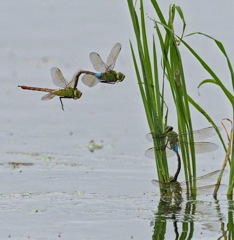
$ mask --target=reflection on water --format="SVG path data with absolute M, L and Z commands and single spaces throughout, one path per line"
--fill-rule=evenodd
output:
M 212 236 L 212 238 L 206 237 L 206 239 L 234 239 L 234 221 L 233 217 L 234 205 L 234 201 L 229 201 L 221 202 L 217 201 L 213 202 L 195 201 L 189 201 L 182 203 L 176 202 L 172 204 L 164 201 L 160 201 L 158 205 L 157 211 L 155 211 L 154 227 L 154 232 L 152 238 L 153 240 L 160 239 L 160 240 L 167 239 L 198 239 L 199 234 L 202 240 L 201 233 L 203 236 Z M 195 222 L 203 222 L 201 225 L 202 229 L 195 229 Z M 171 226 L 167 226 L 172 222 L 173 224 L 174 234 L 171 230 Z M 226 209 L 229 213 L 225 215 Z M 169 232 L 170 238 L 167 237 Z

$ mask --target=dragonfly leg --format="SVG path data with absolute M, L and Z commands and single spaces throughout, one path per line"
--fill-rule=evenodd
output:
M 70 97 L 66 96 L 68 97 L 64 96 L 61 96 L 60 99 L 62 109 L 64 112 L 64 106 L 63 105 L 62 98 L 67 98 L 72 99 L 70 98 L 76 99 L 74 97 Z
M 101 83 L 114 84 L 117 82 L 115 81 L 110 81 L 112 82 L 104 80 L 99 80 Z
M 63 98 L 65 97 L 60 97 L 61 107 L 64 112 L 64 106 L 63 105 L 62 98 Z

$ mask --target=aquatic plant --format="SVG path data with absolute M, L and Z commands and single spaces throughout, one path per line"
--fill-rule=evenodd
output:
M 160 136 L 166 132 L 165 127 L 167 126 L 168 110 L 165 101 L 165 94 L 168 94 L 165 88 L 165 81 L 168 81 L 176 112 L 175 121 L 178 125 L 178 130 L 180 134 L 186 132 L 193 133 L 192 120 L 189 106 L 192 105 L 208 120 L 216 131 L 225 150 L 226 147 L 218 128 L 207 112 L 192 99 L 187 92 L 182 58 L 179 49 L 180 43 L 184 45 L 200 63 L 203 68 L 211 75 L 213 79 L 207 79 L 201 82 L 199 87 L 207 83 L 212 83 L 220 86 L 233 106 L 234 100 L 233 96 L 222 83 L 221 81 L 208 65 L 193 49 L 189 44 L 184 41 L 184 35 L 186 24 L 182 9 L 174 4 L 169 5 L 169 18 L 167 22 L 156 0 L 150 0 L 156 15 L 148 18 L 151 24 L 150 27 L 154 26 L 155 30 L 155 36 L 148 38 L 143 0 L 136 3 L 132 0 L 128 0 L 128 5 L 136 40 L 137 47 L 134 48 L 134 44 L 130 40 L 130 45 L 137 79 L 145 110 L 150 130 L 150 132 L 156 136 Z M 164 182 L 170 179 L 168 166 L 165 149 L 160 147 L 168 143 L 166 138 L 154 137 L 153 140 L 155 149 L 159 149 L 158 151 L 154 151 L 159 181 Z M 195 179 L 196 175 L 196 160 L 194 144 L 187 145 L 183 143 L 181 150 L 185 175 L 186 179 Z M 222 44 L 210 36 L 203 34 L 203 35 L 215 41 L 218 47 L 224 55 L 226 57 L 233 85 L 234 87 L 234 74 L 228 57 Z M 173 24 L 176 13 L 177 13 L 183 24 L 181 36 L 176 35 Z M 181 134 L 180 141 L 194 142 L 193 134 Z M 232 166 L 229 185 L 229 194 L 233 186 L 234 168 Z M 190 189 L 196 189 L 196 180 L 189 181 Z M 188 36 L 202 33 L 193 33 Z M 220 182 L 222 171 L 218 181 Z

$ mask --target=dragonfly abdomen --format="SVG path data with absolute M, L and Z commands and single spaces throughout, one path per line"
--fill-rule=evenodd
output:
M 102 73 L 96 73 L 95 76 L 96 77 L 99 79 L 102 77 Z
M 39 91 L 48 92 L 52 92 L 57 91 L 55 89 L 41 88 L 36 87 L 32 87 L 20 85 L 17 86 L 20 87 L 25 90 L 30 90 Z
M 173 151 L 178 152 L 179 147 L 178 146 L 174 146 L 172 147 Z

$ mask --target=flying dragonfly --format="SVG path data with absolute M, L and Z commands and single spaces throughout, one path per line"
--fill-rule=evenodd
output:
M 49 92 L 49 94 L 44 95 L 41 100 L 48 100 L 54 98 L 55 96 L 59 96 L 61 104 L 62 110 L 64 110 L 64 107 L 62 101 L 63 98 L 67 98 L 74 99 L 74 100 L 79 99 L 82 95 L 82 93 L 75 87 L 74 86 L 75 82 L 77 82 L 77 73 L 73 76 L 72 80 L 69 82 L 65 79 L 60 69 L 59 69 L 55 67 L 51 68 L 51 74 L 53 81 L 56 86 L 61 87 L 58 89 L 50 89 L 46 88 L 32 87 L 20 85 L 17 87 L 20 87 L 25 90 L 41 91 L 45 92 Z
M 86 85 L 90 87 L 92 87 L 98 84 L 99 82 L 104 83 L 110 84 L 114 84 L 118 82 L 122 82 L 124 80 L 125 76 L 122 72 L 117 72 L 113 70 L 118 56 L 121 49 L 121 45 L 120 43 L 116 43 L 112 49 L 107 59 L 107 60 L 105 64 L 99 54 L 95 52 L 91 52 L 89 55 L 92 64 L 94 68 L 98 73 L 85 74 L 82 78 L 82 82 Z

